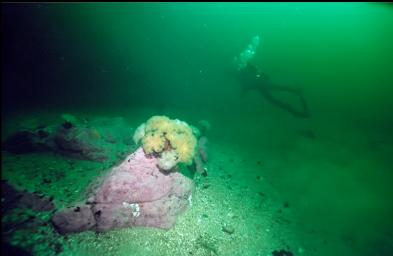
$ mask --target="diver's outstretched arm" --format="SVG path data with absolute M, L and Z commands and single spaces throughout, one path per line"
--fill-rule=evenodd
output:
M 261 94 L 271 103 L 289 112 L 295 116 L 298 117 L 305 118 L 309 118 L 310 114 L 306 100 L 305 100 L 301 89 L 293 88 L 285 86 L 277 85 L 270 85 L 261 90 L 260 89 Z M 273 97 L 273 96 L 270 91 L 282 91 L 291 93 L 296 95 L 299 97 L 302 108 L 301 110 L 298 110 L 289 104 L 279 100 L 279 99 Z

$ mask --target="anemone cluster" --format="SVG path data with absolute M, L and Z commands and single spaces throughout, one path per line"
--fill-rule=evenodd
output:
M 194 156 L 197 144 L 197 140 L 191 127 L 186 122 L 175 119 L 173 120 L 165 116 L 153 116 L 146 122 L 141 124 L 136 130 L 133 137 L 135 144 L 141 144 L 146 154 L 152 155 L 158 158 L 158 167 L 164 170 L 170 170 L 178 163 L 191 164 Z

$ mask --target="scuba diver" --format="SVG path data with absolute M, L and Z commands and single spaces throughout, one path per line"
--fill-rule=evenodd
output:
M 279 85 L 272 83 L 267 75 L 263 73 L 254 65 L 248 63 L 246 67 L 239 71 L 239 79 L 243 86 L 242 90 L 242 94 L 243 94 L 250 90 L 257 90 L 267 101 L 276 106 L 285 110 L 290 113 L 296 117 L 302 118 L 306 118 L 310 117 L 310 115 L 307 103 L 300 88 L 292 88 L 287 86 Z M 290 104 L 276 98 L 273 94 L 274 91 L 279 92 L 286 92 L 294 95 L 298 97 L 301 105 L 301 109 L 296 109 Z
M 298 88 L 293 88 L 272 83 L 267 75 L 261 72 L 257 66 L 250 63 L 250 59 L 254 57 L 256 49 L 259 44 L 259 36 L 255 36 L 247 47 L 235 61 L 237 65 L 237 71 L 238 69 L 237 77 L 242 85 L 242 94 L 250 90 L 256 90 L 268 101 L 272 104 L 287 111 L 296 117 L 302 118 L 306 118 L 310 117 L 310 114 L 307 103 L 304 98 L 302 90 Z M 284 92 L 295 95 L 300 99 L 301 109 L 295 109 L 292 105 L 274 97 L 273 93 L 274 91 L 279 92 Z

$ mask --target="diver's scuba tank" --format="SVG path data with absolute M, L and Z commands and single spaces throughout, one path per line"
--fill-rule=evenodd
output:
M 240 55 L 235 57 L 234 60 L 234 62 L 238 71 L 239 71 L 245 68 L 251 59 L 255 56 L 256 52 L 256 50 L 258 47 L 260 43 L 260 38 L 257 34 L 257 36 L 254 36 L 251 41 L 247 46 L 240 54 Z

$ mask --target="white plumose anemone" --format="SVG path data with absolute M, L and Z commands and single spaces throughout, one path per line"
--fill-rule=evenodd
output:
M 158 159 L 158 165 L 161 169 L 165 170 L 169 170 L 173 168 L 178 162 L 179 161 L 179 157 L 175 150 L 172 150 L 168 151 L 164 151 Z
M 140 140 L 145 136 L 145 127 L 146 127 L 145 123 L 142 123 L 135 131 L 134 136 L 133 134 L 133 139 L 136 145 L 137 144 L 141 141 Z

